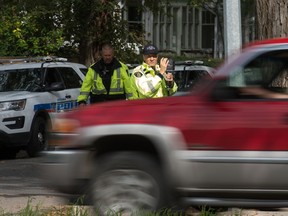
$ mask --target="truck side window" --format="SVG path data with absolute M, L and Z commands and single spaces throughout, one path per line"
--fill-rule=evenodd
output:
M 221 83 L 217 84 L 217 88 L 223 88 L 221 89 L 215 89 L 219 92 L 223 92 L 223 98 L 228 99 L 272 99 L 279 99 L 288 98 L 288 78 L 288 52 L 280 50 L 266 53 L 257 57 L 257 58 L 250 62 L 244 65 L 234 69 L 235 71 L 229 76 L 227 80 Z M 225 93 L 225 91 L 230 93 Z M 219 96 L 221 97 L 221 93 Z

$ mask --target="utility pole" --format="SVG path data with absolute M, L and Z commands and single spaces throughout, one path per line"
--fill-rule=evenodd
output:
M 241 22 L 241 9 L 240 0 L 223 0 L 224 14 L 224 37 L 225 55 L 226 59 L 231 55 L 232 55 L 240 51 L 242 44 Z

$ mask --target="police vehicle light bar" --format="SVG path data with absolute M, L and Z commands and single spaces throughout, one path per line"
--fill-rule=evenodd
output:
M 177 61 L 176 60 L 175 65 L 184 65 L 188 66 L 193 65 L 202 65 L 205 63 L 203 61 L 199 60 L 194 60 L 196 61 L 191 60 L 188 60 L 184 61 Z
M 0 64 L 10 64 L 17 63 L 38 62 L 67 62 L 68 60 L 67 58 L 51 56 L 46 56 L 44 57 L 40 57 L 22 58 L 12 58 L 10 59 L 6 58 L 0 59 Z

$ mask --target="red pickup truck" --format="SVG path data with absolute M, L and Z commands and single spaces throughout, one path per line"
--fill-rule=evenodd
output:
M 240 53 L 232 56 L 215 73 L 212 79 L 203 79 L 197 88 L 186 95 L 162 98 L 103 103 L 90 106 L 64 114 L 62 118 L 55 119 L 55 126 L 52 130 L 50 144 L 55 146 L 54 150 L 42 152 L 43 158 L 42 171 L 53 186 L 61 191 L 88 194 L 97 209 L 103 213 L 111 211 L 130 213 L 136 210 L 147 209 L 151 210 L 192 205 L 243 207 L 279 207 L 288 206 L 288 38 L 284 38 L 258 42 L 245 47 Z

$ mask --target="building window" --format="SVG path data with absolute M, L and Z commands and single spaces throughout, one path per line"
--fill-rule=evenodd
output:
M 159 17 L 158 13 L 155 13 L 153 16 L 153 43 L 156 44 L 157 44 L 157 43 L 159 40 L 159 34 L 160 36 L 159 29 Z M 158 48 L 160 48 L 159 46 Z
M 186 44 L 188 43 L 188 27 L 189 23 L 187 19 L 188 15 L 187 17 L 187 7 L 183 7 L 182 10 L 182 29 L 181 44 L 181 48 L 183 49 L 187 48 Z
M 165 49 L 171 49 L 172 35 L 173 37 L 172 32 L 172 18 L 171 9 L 172 11 L 171 7 L 167 7 L 167 11 L 166 12 L 167 16 L 166 25 L 166 32 L 165 45 Z
M 212 24 L 213 26 L 214 22 L 214 16 L 211 12 L 203 10 L 202 13 L 202 20 L 203 24 Z
M 202 35 L 205 37 L 202 37 L 202 48 L 205 49 L 210 49 L 213 47 L 214 29 L 214 23 L 215 17 L 211 12 L 207 11 L 203 10 L 205 11 L 202 11 Z
M 193 49 L 191 48 L 195 47 L 195 29 L 194 31 L 195 27 L 194 21 L 195 17 L 194 19 L 194 13 L 193 8 L 189 8 L 188 15 L 189 26 L 188 27 L 188 48 Z
M 130 7 L 128 7 L 128 21 L 129 31 L 136 31 L 141 32 L 143 30 L 142 27 L 142 12 L 138 7 L 132 6 Z
M 125 19 L 127 20 L 128 24 L 128 31 L 137 34 L 141 35 L 144 30 L 142 16 L 143 12 L 142 9 L 142 5 L 141 1 L 135 0 L 126 0 L 126 6 Z

